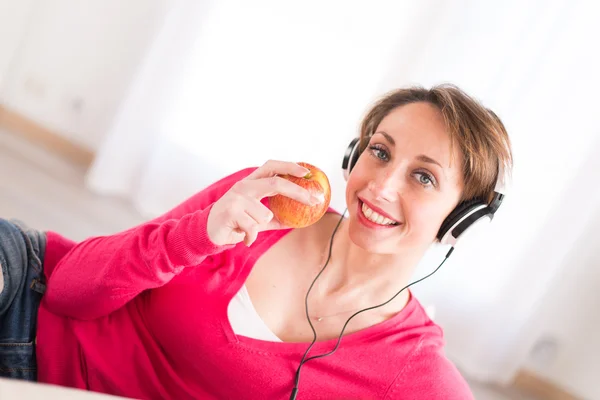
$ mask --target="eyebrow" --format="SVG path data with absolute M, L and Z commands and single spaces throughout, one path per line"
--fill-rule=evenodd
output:
M 395 141 L 392 136 L 387 133 L 383 131 L 378 131 L 373 134 L 373 135 L 378 134 L 378 133 L 382 135 L 389 141 L 392 146 L 395 146 Z
M 438 166 L 443 169 L 442 165 L 439 162 L 432 158 L 423 154 L 417 156 L 416 159 L 423 162 L 439 165 Z M 395 141 L 392 136 L 387 133 L 383 131 L 378 131 L 373 134 L 373 135 L 378 134 L 380 134 L 384 136 L 392 146 L 395 146 Z
M 439 166 L 439 167 L 443 169 L 443 168 L 439 162 L 425 155 L 421 154 L 422 155 L 416 156 L 417 160 L 419 160 L 423 162 L 435 164 Z

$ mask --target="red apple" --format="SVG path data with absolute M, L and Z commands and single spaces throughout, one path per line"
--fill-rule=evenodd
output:
M 306 227 L 315 223 L 325 214 L 329 206 L 331 198 L 331 190 L 329 181 L 325 173 L 318 168 L 310 164 L 303 162 L 297 163 L 310 171 L 307 175 L 302 178 L 288 175 L 281 175 L 281 177 L 301 186 L 306 189 L 315 196 L 324 198 L 323 202 L 314 206 L 310 206 L 285 196 L 279 195 L 275 195 L 269 199 L 269 207 L 279 222 L 288 227 L 293 228 L 299 228 Z

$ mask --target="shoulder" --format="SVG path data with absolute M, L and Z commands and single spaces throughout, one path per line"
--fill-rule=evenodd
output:
M 447 358 L 438 340 L 429 340 L 428 335 L 424 335 L 407 362 L 399 368 L 398 374 L 386 393 L 385 399 L 419 399 L 468 400 L 474 399 L 473 395 L 467 382 L 452 361 Z
M 419 301 L 412 295 L 411 300 L 407 306 L 408 316 L 404 323 L 406 330 L 405 334 L 413 339 L 413 344 L 409 355 L 396 364 L 397 375 L 386 393 L 385 399 L 426 399 L 461 400 L 469 400 L 474 399 L 468 384 L 456 366 L 445 354 L 444 348 L 445 344 L 442 327 L 437 324 L 428 316 L 426 311 Z

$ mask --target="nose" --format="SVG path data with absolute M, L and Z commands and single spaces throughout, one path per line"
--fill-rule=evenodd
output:
M 397 200 L 401 190 L 402 180 L 392 171 L 386 170 L 388 171 L 382 171 L 378 174 L 369 182 L 368 187 L 378 201 L 387 202 L 393 202 Z

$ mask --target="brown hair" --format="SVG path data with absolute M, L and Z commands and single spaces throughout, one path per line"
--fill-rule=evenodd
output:
M 453 146 L 457 143 L 463 155 L 464 162 L 462 167 L 464 182 L 462 201 L 480 198 L 487 202 L 491 201 L 498 174 L 499 162 L 507 175 L 512 167 L 512 154 L 510 141 L 504 125 L 498 116 L 454 85 L 450 84 L 444 84 L 427 89 L 417 86 L 394 90 L 386 94 L 374 104 L 362 121 L 360 131 L 360 136 L 363 146 L 367 144 L 369 137 L 374 134 L 381 121 L 395 108 L 408 104 L 419 102 L 427 102 L 437 107 L 442 114 L 451 137 L 451 153 Z

